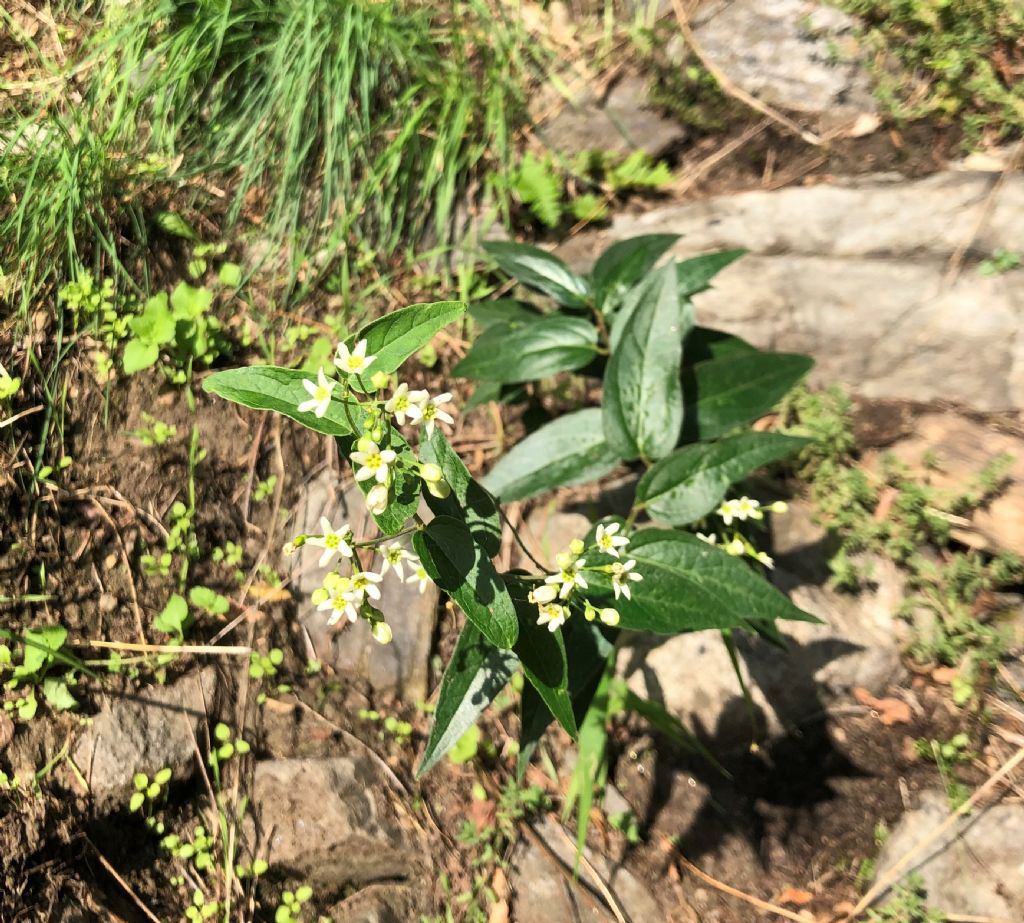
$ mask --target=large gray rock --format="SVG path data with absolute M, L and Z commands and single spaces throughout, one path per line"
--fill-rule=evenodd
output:
M 1004 920 L 1024 920 L 1024 804 L 1006 803 L 978 810 L 925 850 L 909 871 L 919 875 L 923 882 L 928 906 L 944 913 Z M 878 862 L 878 874 L 882 875 L 943 822 L 951 812 L 944 791 L 922 792 L 919 806 L 903 816 L 884 846 Z
M 411 880 L 422 867 L 423 845 L 416 840 L 411 826 L 396 813 L 394 801 L 388 798 L 390 788 L 380 773 L 366 758 L 337 757 L 328 759 L 286 759 L 257 762 L 253 785 L 253 812 L 256 843 L 266 844 L 266 858 L 278 874 L 301 877 L 319 892 L 334 894 L 352 886 L 361 886 L 381 881 Z
M 89 794 L 96 809 L 102 813 L 126 808 L 133 789 L 132 778 L 135 773 L 143 772 L 151 776 L 164 767 L 171 768 L 176 779 L 188 778 L 194 772 L 196 757 L 195 742 L 214 697 L 216 674 L 214 668 L 210 667 L 188 674 L 169 686 L 145 688 L 136 693 L 108 699 L 75 745 L 71 756 L 89 784 Z
M 380 587 L 382 596 L 378 606 L 393 631 L 393 643 L 383 647 L 371 638 L 368 624 L 361 620 L 352 625 L 344 619 L 335 626 L 327 626 L 327 613 L 317 611 L 310 601 L 310 594 L 321 585 L 325 572 L 318 565 L 321 550 L 311 546 L 302 548 L 292 561 L 292 581 L 299 596 L 299 619 L 309 634 L 318 658 L 332 665 L 341 675 L 365 678 L 376 692 L 400 694 L 412 701 L 425 699 L 427 693 L 428 663 L 436 617 L 438 590 L 432 582 L 421 595 L 417 584 L 400 583 L 389 571 Z M 297 532 L 320 532 L 320 516 L 326 516 L 335 528 L 348 521 L 358 538 L 372 533 L 374 527 L 361 493 L 354 483 L 340 490 L 336 475 L 328 471 L 305 486 L 298 502 L 295 528 Z M 429 512 L 424 505 L 422 515 L 429 517 Z M 379 558 L 372 565 L 379 570 Z
M 855 35 L 856 21 L 838 10 L 803 0 L 735 0 L 704 5 L 694 18 L 694 33 L 709 58 L 738 86 L 767 103 L 791 110 L 852 122 L 858 114 L 874 112 L 876 107 L 868 74 L 859 59 Z M 683 50 L 678 43 L 670 52 Z
M 1024 175 L 1009 175 L 990 203 L 994 175 L 956 172 L 911 182 L 872 177 L 852 183 L 752 192 L 655 209 L 639 216 L 618 215 L 609 231 L 575 247 L 589 251 L 575 261 L 584 264 L 610 243 L 645 233 L 675 233 L 684 235 L 672 252 L 680 259 L 723 248 L 744 247 L 752 252 L 717 275 L 713 288 L 695 298 L 699 322 L 741 335 L 761 347 L 812 353 L 818 362 L 813 376 L 820 382 L 844 381 L 864 396 L 924 401 L 951 399 L 986 411 L 1024 407 L 1024 340 L 1017 335 L 1024 317 L 1024 269 L 986 277 L 977 273 L 971 261 L 1001 248 L 1016 249 L 1024 237 Z M 968 261 L 952 285 L 946 281 L 948 259 L 974 233 Z

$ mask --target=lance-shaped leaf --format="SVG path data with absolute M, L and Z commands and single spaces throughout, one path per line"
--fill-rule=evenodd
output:
M 357 413 L 357 406 L 350 403 L 347 408 L 340 400 L 332 400 L 324 417 L 318 418 L 311 412 L 299 412 L 296 407 L 311 397 L 301 382 L 305 379 L 313 380 L 310 375 L 299 370 L 267 366 L 250 366 L 216 372 L 203 379 L 203 390 L 253 409 L 274 411 L 297 421 L 313 431 L 331 436 L 340 436 L 353 433 L 348 416 Z
M 805 445 L 808 440 L 769 432 L 748 432 L 726 437 L 715 443 L 697 443 L 677 450 L 657 463 L 644 474 L 637 485 L 637 498 L 652 517 L 673 525 L 684 525 L 702 518 L 717 507 L 731 484 L 747 476 L 761 466 L 784 457 Z
M 503 271 L 525 285 L 546 294 L 561 305 L 576 307 L 585 306 L 589 295 L 589 286 L 586 280 L 572 271 L 561 259 L 537 247 L 509 242 L 491 241 L 483 244 L 483 248 L 496 262 Z
M 488 641 L 502 649 L 509 649 L 515 644 L 518 634 L 518 622 L 515 608 L 504 582 L 483 550 L 475 543 L 467 524 L 449 516 L 437 516 L 413 537 L 414 546 L 426 571 L 438 586 L 456 602 Z
M 686 533 L 671 530 L 645 529 L 633 534 L 628 551 L 629 557 L 636 560 L 635 571 L 643 576 L 643 581 L 630 583 L 631 599 L 621 598 L 613 603 L 621 614 L 619 628 L 669 634 L 706 629 L 741 628 L 754 631 L 757 625 L 784 619 L 817 622 L 816 618 L 801 610 L 743 561 Z M 610 575 L 588 570 L 589 596 L 608 600 L 612 595 Z
M 731 249 L 702 255 L 677 263 L 676 268 L 678 288 L 681 297 L 687 298 L 708 288 L 713 277 L 728 265 L 747 253 L 746 249 Z
M 683 363 L 685 367 L 713 359 L 717 359 L 740 353 L 756 353 L 760 351 L 741 338 L 716 329 L 699 326 L 694 326 L 685 339 Z
M 756 419 L 771 410 L 793 386 L 809 372 L 813 365 L 811 357 L 798 354 L 738 351 L 685 369 L 683 376 L 683 387 L 686 397 L 685 419 L 683 437 L 686 442 L 711 439 Z
M 518 658 L 510 651 L 498 649 L 486 639 L 472 623 L 467 623 L 463 629 L 442 679 L 434 714 L 434 722 L 428 742 L 416 774 L 418 778 L 427 772 L 454 746 L 505 686 L 519 665 Z
M 593 324 L 583 318 L 555 314 L 541 317 L 529 324 L 501 323 L 490 326 L 474 343 L 467 355 L 452 369 L 452 374 L 473 379 L 513 383 L 535 380 L 561 372 L 581 368 L 591 362 L 597 354 L 597 331 Z
M 481 329 L 486 329 L 497 324 L 509 324 L 528 325 L 546 316 L 538 311 L 528 303 L 514 299 L 496 299 L 489 301 L 476 302 L 470 305 L 468 312 Z
M 369 372 L 394 372 L 413 354 L 427 345 L 437 333 L 447 325 L 461 318 L 467 309 L 464 302 L 447 301 L 408 306 L 378 318 L 366 325 L 348 339 L 353 343 L 363 339 L 367 340 L 367 354 L 376 356 Z
M 436 515 L 446 515 L 465 522 L 474 540 L 490 558 L 499 552 L 501 541 L 501 523 L 499 511 L 493 498 L 471 475 L 459 456 L 452 448 L 439 428 L 435 428 L 431 437 L 420 445 L 421 461 L 438 465 L 451 489 L 451 494 L 443 500 L 428 493 L 424 494 L 427 504 Z
M 678 442 L 683 416 L 683 403 L 680 373 L 684 335 L 692 324 L 692 305 L 680 300 L 676 288 L 674 267 L 670 264 L 652 274 L 649 294 L 637 307 L 625 325 L 620 342 L 614 347 L 605 372 L 603 399 L 603 427 L 608 446 L 624 460 L 637 458 L 658 459 L 670 453 Z
M 606 443 L 602 423 L 602 411 L 598 408 L 587 408 L 558 418 L 542 427 L 512 448 L 481 481 L 491 493 L 507 502 L 527 498 L 556 487 L 594 480 L 612 471 L 618 465 L 618 458 Z
M 609 306 L 614 307 L 619 297 L 647 275 L 664 253 L 680 238 L 677 234 L 651 234 L 620 241 L 607 248 L 597 260 L 591 273 L 592 286 L 598 306 L 605 310 Z

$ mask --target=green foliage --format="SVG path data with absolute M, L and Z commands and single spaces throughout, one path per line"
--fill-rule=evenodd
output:
M 1024 127 L 1024 86 L 1019 78 L 1021 36 L 1024 32 L 1024 8 L 1015 0 L 852 0 L 839 0 L 838 5 L 866 20 L 864 39 L 875 56 L 876 96 L 897 119 L 909 120 L 932 117 L 960 123 L 967 143 L 973 145 L 984 139 L 995 141 L 1019 135 Z
M 868 923 L 945 923 L 946 917 L 941 911 L 928 908 L 925 899 L 926 895 L 921 878 L 915 875 L 909 875 L 905 883 L 896 886 L 890 899 L 887 903 L 876 910 L 867 910 Z
M 1019 267 L 1024 263 L 1024 255 L 1018 251 L 1014 251 L 1003 248 L 997 248 L 993 253 L 992 257 L 979 263 L 977 269 L 978 274 L 984 276 L 991 276 L 1003 274 Z
M 95 676 L 81 661 L 66 649 L 67 629 L 57 624 L 34 629 L 28 629 L 19 634 L 0 628 L 0 641 L 12 641 L 19 645 L 20 659 L 13 654 L 8 644 L 0 644 L 0 676 L 3 680 L 3 689 L 16 695 L 5 699 L 2 708 L 25 722 L 34 718 L 38 710 L 38 689 L 48 705 L 55 711 L 75 710 L 79 704 L 70 690 L 77 682 L 77 673 Z M 65 671 L 62 675 L 53 675 L 60 667 Z
M 177 436 L 177 427 L 173 424 L 167 424 L 157 419 L 143 411 L 142 418 L 147 428 L 128 434 L 139 439 L 144 445 L 152 447 L 165 445 L 170 440 Z

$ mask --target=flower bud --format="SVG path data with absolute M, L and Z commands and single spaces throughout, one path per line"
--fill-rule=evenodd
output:
M 556 586 L 551 584 L 543 584 L 528 593 L 528 601 L 535 604 L 544 604 L 552 602 L 556 598 L 558 590 Z
M 425 481 L 428 492 L 433 496 L 439 499 L 446 499 L 451 493 L 451 488 L 447 481 L 443 479 L 435 482 L 431 481 Z
M 388 624 L 382 621 L 373 624 L 371 630 L 371 634 L 375 641 L 383 645 L 391 643 L 393 636 L 392 630 Z
M 284 553 L 287 555 L 291 555 L 296 553 L 298 549 L 302 547 L 306 543 L 307 537 L 304 533 L 296 536 L 284 546 Z
M 390 382 L 390 376 L 388 373 L 381 371 L 377 371 L 371 376 L 370 381 L 374 389 L 381 390 L 387 387 Z
M 375 515 L 382 515 L 387 508 L 389 500 L 389 491 L 387 485 L 383 484 L 377 484 L 370 490 L 366 496 L 366 502 L 368 510 Z
M 620 617 L 618 610 L 613 607 L 601 608 L 599 615 L 602 623 L 608 626 L 615 626 L 619 623 Z
M 584 617 L 588 622 L 592 622 L 599 612 L 588 600 L 585 600 L 585 604 Z
M 582 539 L 576 538 L 570 541 L 569 550 L 572 554 L 577 556 L 583 553 L 585 545 Z
M 380 442 L 384 435 L 383 430 L 380 426 L 375 426 L 370 433 L 371 439 L 375 442 Z
M 443 473 L 441 469 L 438 465 L 431 463 L 424 463 L 420 465 L 420 475 L 425 482 L 434 483 L 441 481 L 443 477 Z
M 311 595 L 311 600 L 314 605 L 319 605 L 324 602 L 329 598 L 329 592 L 325 587 L 321 587 L 314 590 Z
M 778 513 L 784 513 L 788 511 L 788 504 L 782 500 L 774 502 L 767 507 L 771 512 Z
M 359 452 L 366 453 L 373 451 L 376 446 L 376 440 L 374 440 L 368 436 L 362 436 L 357 442 L 357 449 Z

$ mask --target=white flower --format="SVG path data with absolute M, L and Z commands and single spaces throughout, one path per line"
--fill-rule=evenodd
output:
M 763 551 L 758 551 L 753 555 L 755 559 L 769 569 L 774 569 L 774 562 L 773 558 Z
M 419 564 L 418 559 L 396 542 L 383 551 L 382 556 L 381 575 L 386 574 L 390 567 L 400 581 L 404 579 L 403 561 L 416 562 L 411 566 L 416 568 Z
M 367 494 L 365 499 L 368 510 L 373 514 L 378 516 L 384 513 L 387 508 L 389 500 L 389 490 L 386 484 L 380 483 L 373 486 Z
M 631 599 L 631 591 L 629 583 L 643 580 L 642 575 L 634 571 L 636 561 L 631 559 L 624 563 L 618 562 L 611 565 L 612 581 L 612 586 L 615 598 L 619 598 L 620 594 L 627 599 Z
M 599 550 L 614 557 L 619 558 L 619 549 L 629 545 L 629 539 L 625 536 L 616 534 L 620 528 L 620 523 L 614 522 L 606 526 L 602 524 L 598 525 L 596 532 L 596 544 Z
M 558 594 L 558 588 L 549 584 L 543 584 L 530 591 L 528 595 L 528 601 L 535 604 L 541 605 L 549 603 L 554 601 Z
M 742 538 L 737 535 L 729 542 L 722 546 L 723 550 L 728 554 L 734 556 L 739 556 L 744 554 L 746 550 L 746 546 Z
M 358 600 L 350 599 L 344 592 L 338 591 L 329 596 L 318 605 L 318 611 L 332 610 L 328 618 L 327 625 L 335 625 L 344 615 L 353 623 L 358 619 Z
M 424 593 L 428 585 L 430 578 L 422 564 L 419 564 L 413 573 L 404 581 L 409 584 L 414 583 L 419 583 L 418 589 L 421 594 Z
M 699 540 L 714 546 L 717 542 L 718 536 L 715 534 L 705 534 L 697 531 L 696 536 Z
M 391 398 L 384 405 L 385 411 L 394 415 L 399 425 L 405 425 L 407 415 L 413 423 L 422 415 L 421 403 L 427 398 L 427 392 L 423 390 L 410 391 L 407 383 L 401 383 L 394 391 Z
M 734 519 L 742 520 L 751 519 L 763 519 L 763 513 L 760 508 L 760 503 L 756 500 L 745 497 L 723 501 L 716 512 L 728 527 Z
M 419 421 L 425 424 L 428 438 L 432 435 L 436 419 L 449 424 L 454 424 L 454 419 L 445 411 L 440 409 L 440 405 L 450 402 L 452 395 L 446 392 L 431 398 L 425 398 L 419 405 L 420 414 Z
M 563 624 L 570 615 L 570 611 L 567 606 L 552 602 L 539 606 L 539 616 L 536 624 L 539 626 L 547 625 L 549 631 L 554 632 Z
M 381 595 L 378 585 L 382 580 L 382 575 L 374 572 L 359 571 L 352 574 L 349 588 L 344 595 L 355 602 L 361 602 L 365 595 L 374 600 L 379 600 Z
M 581 558 L 571 561 L 567 560 L 562 556 L 558 556 L 562 558 L 559 562 L 561 568 L 559 572 L 548 576 L 544 582 L 548 585 L 559 585 L 559 598 L 567 599 L 575 587 L 586 589 L 588 585 L 580 570 L 585 566 L 585 559 Z
M 380 484 L 387 484 L 389 477 L 389 466 L 393 464 L 398 456 L 392 449 L 381 449 L 376 442 L 364 438 L 358 442 L 358 451 L 352 453 L 351 457 L 352 463 L 362 466 L 357 469 L 355 477 L 357 481 L 363 481 L 373 478 Z
M 367 342 L 364 338 L 357 342 L 351 353 L 344 342 L 339 343 L 334 361 L 339 370 L 346 374 L 361 374 L 367 370 L 377 356 L 366 356 Z
M 336 530 L 332 528 L 329 520 L 325 517 L 321 517 L 321 527 L 323 534 L 319 536 L 313 536 L 308 539 L 308 544 L 325 549 L 319 561 L 320 568 L 326 566 L 335 554 L 351 559 L 353 553 L 349 541 L 352 531 L 348 524 L 344 524 Z
M 298 411 L 303 413 L 312 411 L 317 418 L 322 418 L 327 412 L 333 391 L 338 382 L 327 380 L 323 367 L 319 367 L 317 382 L 305 378 L 302 383 L 307 392 L 311 395 L 310 399 L 298 404 Z

